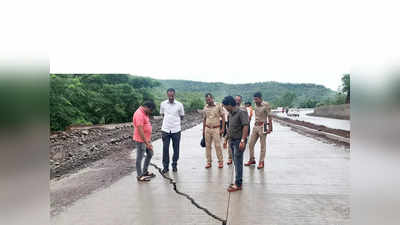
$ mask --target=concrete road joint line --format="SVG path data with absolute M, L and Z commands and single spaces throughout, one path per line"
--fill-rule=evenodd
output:
M 228 195 L 228 201 L 227 208 L 226 217 L 225 221 L 227 222 L 228 221 L 229 211 L 230 204 L 231 192 L 229 192 Z M 233 173 L 235 166 L 234 168 L 234 164 L 231 171 L 231 182 L 229 183 L 233 184 Z
M 153 167 L 157 169 L 162 176 L 164 178 L 170 181 L 170 185 L 171 183 L 173 186 L 173 188 L 176 193 L 185 197 L 189 200 L 190 200 L 193 205 L 202 210 L 208 215 L 217 220 L 223 223 L 222 224 L 222 225 L 226 225 L 227 224 L 227 220 L 225 220 L 217 216 L 209 211 L 208 209 L 201 206 L 190 196 L 188 194 L 181 192 L 177 189 L 176 183 L 172 178 L 168 177 L 163 173 L 162 174 L 162 169 L 156 165 L 152 163 L 149 164 L 153 166 Z

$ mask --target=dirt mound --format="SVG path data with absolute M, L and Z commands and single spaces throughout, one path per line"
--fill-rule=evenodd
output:
M 51 179 L 61 176 L 65 174 L 87 166 L 88 163 L 101 159 L 114 152 L 117 152 L 124 148 L 132 149 L 135 147 L 133 141 L 132 141 L 133 129 L 132 123 L 125 123 L 121 124 L 115 124 L 103 125 L 70 127 L 67 131 L 54 133 L 49 138 L 49 146 L 50 150 L 49 154 L 50 176 Z M 187 129 L 197 125 L 202 121 L 201 113 L 187 113 L 182 123 L 182 130 Z M 161 137 L 161 131 L 162 120 L 159 116 L 151 119 L 153 129 L 152 140 L 155 140 Z

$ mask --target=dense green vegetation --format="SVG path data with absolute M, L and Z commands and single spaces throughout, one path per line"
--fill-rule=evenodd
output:
M 193 92 L 187 91 L 177 91 L 176 94 L 176 100 L 180 101 L 184 106 L 185 113 L 186 112 L 192 112 L 198 109 L 202 109 L 203 108 L 205 103 L 204 98 L 202 93 Z M 159 108 L 160 103 L 165 100 L 167 99 L 167 95 L 166 90 L 169 88 L 165 88 L 161 86 L 152 89 L 152 93 L 153 93 L 155 97 L 154 101 Z
M 117 123 L 130 121 L 132 114 L 144 100 L 155 98 L 149 89 L 160 85 L 158 81 L 148 78 L 131 76 L 122 74 L 104 75 L 88 75 L 84 74 L 62 75 L 50 75 L 50 76 L 50 91 L 49 95 L 50 109 L 50 126 L 51 130 L 61 130 L 70 125 L 79 124 L 98 124 Z
M 341 79 L 342 83 L 340 87 L 338 88 L 338 92 L 332 97 L 327 98 L 320 102 L 317 102 L 315 106 L 329 105 L 348 104 L 350 103 L 350 74 L 343 74 Z
M 188 81 L 178 80 L 160 80 L 163 88 L 173 87 L 178 91 L 188 91 L 202 93 L 210 92 L 215 96 L 218 101 L 221 101 L 224 96 L 231 95 L 235 95 L 239 94 L 243 96 L 244 101 L 252 101 L 252 97 L 255 92 L 259 91 L 262 93 L 264 100 L 268 101 L 275 107 L 281 106 L 290 107 L 310 104 L 315 102 L 315 104 L 330 98 L 334 98 L 335 92 L 321 85 L 311 84 L 295 84 L 289 83 L 267 82 L 263 82 L 244 84 L 208 83 L 204 82 Z
M 350 74 L 344 74 L 342 77 L 342 83 L 341 92 L 344 94 L 346 94 L 346 99 L 345 103 L 350 103 Z
M 103 124 L 129 122 L 132 120 L 132 115 L 144 100 L 153 100 L 158 107 L 160 102 L 166 99 L 166 90 L 160 88 L 160 82 L 154 79 L 124 74 L 113 74 L 103 75 L 97 74 L 93 75 L 85 74 L 52 74 L 50 77 L 49 107 L 50 111 L 50 127 L 52 131 L 62 130 L 71 125 L 84 124 L 82 125 Z M 186 113 L 201 108 L 202 108 L 204 103 L 202 95 L 188 92 L 181 92 L 177 94 L 176 98 L 184 104 Z M 159 106 L 152 114 L 159 115 Z
M 193 111 L 204 107 L 204 94 L 210 91 L 215 97 L 216 101 L 220 102 L 225 95 L 242 95 L 244 101 L 252 101 L 252 95 L 259 90 L 263 95 L 265 100 L 270 102 L 273 107 L 283 106 L 288 107 L 307 107 L 311 108 L 317 105 L 330 104 L 343 104 L 350 91 L 348 84 L 349 78 L 343 78 L 342 91 L 335 92 L 321 85 L 309 84 L 296 84 L 272 82 L 263 82 L 247 84 L 210 83 L 180 80 L 158 80 L 125 74 L 93 74 L 51 74 L 49 99 L 50 113 L 50 130 L 62 130 L 71 125 L 84 124 L 88 125 L 130 122 L 132 115 L 144 100 L 153 100 L 158 107 L 153 114 L 159 116 L 159 104 L 167 98 L 166 90 L 171 87 L 176 90 L 176 99 L 183 103 L 186 112 Z

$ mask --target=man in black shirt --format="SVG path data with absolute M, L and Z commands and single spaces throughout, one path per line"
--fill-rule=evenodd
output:
M 235 184 L 230 185 L 227 190 L 231 192 L 237 191 L 242 189 L 243 162 L 243 154 L 245 149 L 248 133 L 249 121 L 247 111 L 240 110 L 236 105 L 235 99 L 231 96 L 226 96 L 222 102 L 224 107 L 229 113 L 229 126 L 227 134 L 230 146 L 230 150 L 232 151 L 233 159 L 235 167 Z

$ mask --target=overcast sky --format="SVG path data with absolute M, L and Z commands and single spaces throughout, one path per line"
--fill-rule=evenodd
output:
M 78 1 L 73 0 L 63 3 L 55 1 L 49 19 L 51 26 L 49 41 L 50 73 L 127 73 L 163 79 L 181 79 L 212 82 L 241 83 L 268 81 L 321 84 L 334 90 L 340 85 L 342 74 L 350 72 L 353 63 L 362 61 L 367 53 L 376 53 L 397 42 L 395 37 L 388 37 L 387 41 L 371 48 L 371 41 L 383 32 L 389 24 L 380 24 L 379 18 L 387 19 L 396 10 L 384 5 L 385 12 L 375 5 L 344 0 L 328 1 L 284 1 L 206 1 Z M 371 28 L 380 28 L 376 34 Z

